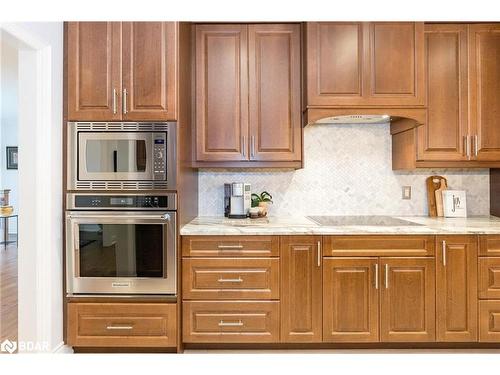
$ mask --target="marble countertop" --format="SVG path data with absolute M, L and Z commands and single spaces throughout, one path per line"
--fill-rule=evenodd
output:
M 322 226 L 306 217 L 272 217 L 260 219 L 229 219 L 224 217 L 202 216 L 196 218 L 182 227 L 180 231 L 180 235 L 308 235 L 352 235 L 375 234 L 494 234 L 500 234 L 500 218 L 489 216 L 462 218 L 450 218 L 408 217 L 392 216 L 395 218 L 404 220 L 414 223 L 413 225 L 400 225 L 396 226 L 380 225 L 350 225 Z

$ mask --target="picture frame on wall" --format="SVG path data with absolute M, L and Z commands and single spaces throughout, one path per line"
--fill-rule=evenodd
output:
M 16 146 L 7 146 L 6 149 L 6 168 L 9 170 L 17 170 L 18 168 L 18 147 Z

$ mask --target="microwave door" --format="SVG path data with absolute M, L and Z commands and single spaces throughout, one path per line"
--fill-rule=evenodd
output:
M 153 167 L 151 157 L 153 154 L 153 133 L 123 132 L 98 133 L 88 132 L 78 132 L 78 155 L 79 153 L 78 178 L 81 181 L 113 181 L 144 180 L 149 181 L 154 179 Z

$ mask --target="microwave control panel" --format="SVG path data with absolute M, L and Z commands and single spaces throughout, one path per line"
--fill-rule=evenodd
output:
M 167 133 L 154 133 L 153 138 L 153 180 L 166 180 L 166 167 L 167 152 L 166 148 L 167 138 L 166 140 Z

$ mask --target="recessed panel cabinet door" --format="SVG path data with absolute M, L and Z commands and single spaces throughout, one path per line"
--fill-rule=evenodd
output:
M 123 111 L 124 119 L 136 121 L 159 121 L 176 120 L 176 45 L 176 24 L 172 22 L 123 22 Z
M 68 22 L 67 27 L 67 59 L 68 121 L 104 121 L 121 119 L 121 105 L 120 101 L 121 85 L 121 24 L 117 22 Z
M 445 237 L 437 236 L 436 280 L 436 301 L 437 341 L 466 342 L 477 341 L 477 323 L 478 297 L 477 270 L 478 266 L 477 259 L 477 236 L 449 236 Z
M 300 95 L 301 87 L 300 78 L 301 63 L 300 48 L 300 24 L 281 24 L 279 25 L 250 25 L 248 30 L 249 46 L 249 116 L 250 138 L 250 160 L 265 161 L 301 161 L 301 103 Z
M 229 161 L 248 160 L 248 92 L 247 25 L 196 25 L 196 121 L 197 161 Z
M 321 303 L 322 297 L 321 236 L 282 236 L 281 241 L 281 320 L 281 342 L 321 342 L 322 336 L 322 308 Z
M 469 63 L 470 85 L 470 109 L 471 133 L 473 137 L 473 156 L 480 161 L 496 161 L 500 160 L 500 85 L 500 24 L 471 24 L 469 28 Z
M 431 258 L 380 258 L 382 275 L 380 321 L 380 334 L 382 342 L 430 342 L 435 340 L 435 260 Z
M 379 306 L 379 285 L 378 258 L 325 258 L 323 266 L 323 341 L 328 342 L 379 342 L 379 316 L 378 312 Z
M 366 23 L 356 22 L 309 22 L 306 27 L 307 43 L 307 105 L 344 105 L 362 104 L 364 99 L 363 94 L 363 86 L 366 42 L 368 28 Z
M 425 105 L 424 78 L 424 57 L 423 53 L 424 35 L 423 23 L 405 22 L 377 22 L 370 23 L 369 54 L 369 81 L 366 85 L 368 90 L 369 104 L 393 105 Z
M 448 24 L 444 25 L 431 24 L 425 26 L 425 59 L 426 63 L 427 119 L 426 123 L 418 128 L 418 160 L 458 161 L 467 160 L 468 108 L 467 55 L 467 25 Z

